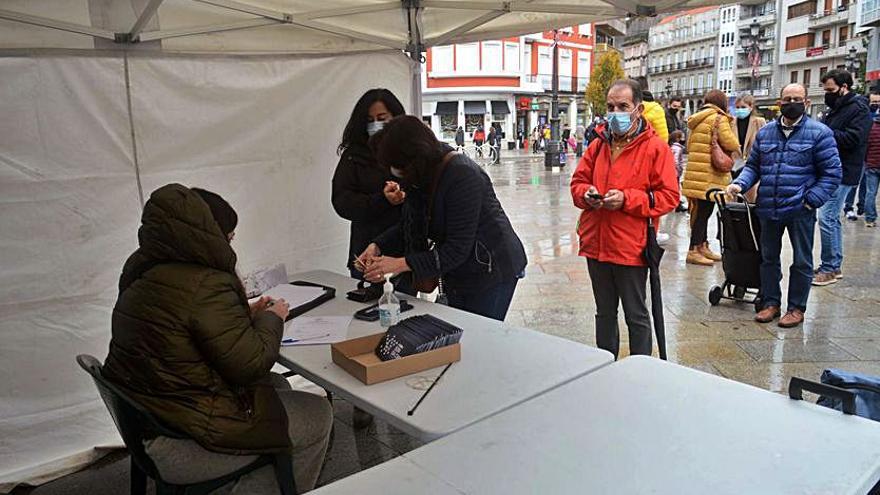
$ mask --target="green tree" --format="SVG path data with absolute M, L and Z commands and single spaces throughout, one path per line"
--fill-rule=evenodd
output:
M 615 81 L 625 78 L 620 55 L 618 51 L 611 49 L 601 55 L 591 74 L 590 81 L 586 90 L 586 100 L 591 107 L 594 115 L 604 116 L 606 112 L 606 98 L 608 90 Z

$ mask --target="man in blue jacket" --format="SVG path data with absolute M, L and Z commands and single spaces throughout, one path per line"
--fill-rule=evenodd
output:
M 790 84 L 783 89 L 779 103 L 782 115 L 778 120 L 768 122 L 757 134 L 745 166 L 738 178 L 727 188 L 728 195 L 734 195 L 749 189 L 760 180 L 757 198 L 757 211 L 761 221 L 761 288 L 764 306 L 754 319 L 761 323 L 768 323 L 780 316 L 782 271 L 780 258 L 783 233 L 786 229 L 795 254 L 790 269 L 790 278 L 787 301 L 787 312 L 779 321 L 779 326 L 785 328 L 795 327 L 803 322 L 813 276 L 813 241 L 817 210 L 835 194 L 841 179 L 841 165 L 833 132 L 826 126 L 804 115 L 810 103 L 805 87 L 799 84 Z
M 840 187 L 824 206 L 819 214 L 819 226 L 821 234 L 821 262 L 812 283 L 817 286 L 823 286 L 835 283 L 842 278 L 843 245 L 842 238 L 841 211 L 848 193 L 859 184 L 862 175 L 869 131 L 871 126 L 870 110 L 866 98 L 851 91 L 853 79 L 850 73 L 839 69 L 834 69 L 824 74 L 821 78 L 825 91 L 825 103 L 828 108 L 823 121 L 832 131 L 838 150 L 842 167 L 842 179 Z

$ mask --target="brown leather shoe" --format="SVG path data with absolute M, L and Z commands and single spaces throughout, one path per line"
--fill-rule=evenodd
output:
M 708 243 L 705 243 L 697 248 L 698 252 L 708 259 L 714 262 L 722 261 L 722 256 L 711 251 L 709 247 Z
M 700 253 L 698 249 L 693 249 L 688 252 L 686 259 L 686 264 L 692 264 L 704 266 L 713 266 L 714 262 L 710 259 L 706 258 L 703 254 Z
M 778 322 L 778 326 L 782 328 L 792 328 L 797 326 L 804 322 L 804 313 L 798 309 L 794 309 L 787 312 Z
M 755 317 L 755 321 L 761 323 L 768 323 L 779 317 L 781 315 L 781 311 L 779 306 L 769 306 L 762 309 Z

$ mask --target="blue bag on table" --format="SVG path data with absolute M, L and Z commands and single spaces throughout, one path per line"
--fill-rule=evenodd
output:
M 825 369 L 821 377 L 822 383 L 849 390 L 855 394 L 856 415 L 880 422 L 880 377 L 877 377 L 835 369 Z M 842 411 L 842 405 L 841 401 L 830 397 L 820 396 L 817 404 Z

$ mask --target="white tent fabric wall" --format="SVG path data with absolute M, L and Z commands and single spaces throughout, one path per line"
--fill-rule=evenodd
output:
M 90 380 L 73 361 L 78 353 L 90 353 L 103 359 L 108 349 L 110 311 L 115 300 L 117 278 L 125 258 L 136 248 L 140 206 L 126 93 L 124 57 L 121 53 L 0 58 L 0 240 L 0 377 L 0 493 L 19 481 L 39 481 L 68 471 L 92 459 L 94 445 L 119 444 L 119 440 Z M 330 204 L 330 181 L 337 159 L 335 149 L 354 102 L 368 87 L 388 87 L 408 105 L 410 63 L 400 51 L 330 57 L 263 56 L 257 57 L 129 55 L 132 113 L 143 196 L 169 181 L 203 187 L 225 196 L 241 215 L 235 243 L 241 272 L 283 261 L 291 272 L 317 267 L 344 270 L 348 238 L 347 223 L 336 216 Z

